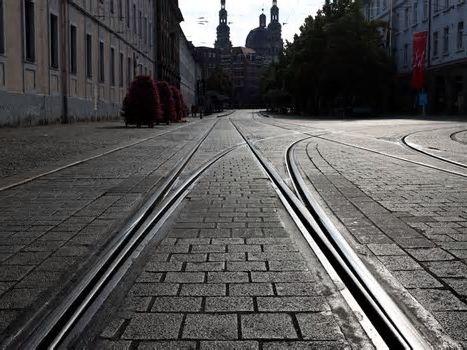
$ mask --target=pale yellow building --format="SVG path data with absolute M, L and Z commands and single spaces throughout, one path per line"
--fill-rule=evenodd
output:
M 0 125 L 36 124 L 60 121 L 68 121 L 118 116 L 129 82 L 137 75 L 144 74 L 152 76 L 155 68 L 154 31 L 154 0 L 0 0 Z

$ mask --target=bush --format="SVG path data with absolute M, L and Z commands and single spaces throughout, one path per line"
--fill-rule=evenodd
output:
M 175 104 L 177 117 L 177 121 L 180 121 L 187 118 L 187 108 L 184 102 L 183 97 L 183 96 L 178 88 L 174 86 L 171 86 L 172 93 L 174 97 Z
M 149 127 L 153 127 L 154 123 L 158 123 L 162 118 L 161 106 L 158 89 L 156 84 L 152 78 L 148 76 L 138 76 L 132 83 L 126 96 L 123 103 L 122 112 L 126 125 L 135 124 L 139 127 L 142 125 L 148 125 Z
M 157 84 L 159 90 L 162 107 L 162 120 L 168 123 L 172 121 L 174 123 L 177 119 L 177 115 L 175 102 L 173 96 L 172 90 L 170 86 L 167 82 L 163 81 L 159 81 Z

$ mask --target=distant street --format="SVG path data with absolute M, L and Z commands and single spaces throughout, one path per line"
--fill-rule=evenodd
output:
M 370 292 L 379 285 L 401 311 L 405 320 L 421 343 L 437 348 L 461 348 L 467 344 L 466 266 L 467 238 L 467 122 L 458 120 L 414 119 L 310 119 L 267 115 L 250 110 L 239 110 L 151 129 L 123 128 L 121 123 L 105 122 L 0 130 L 0 139 L 13 146 L 0 151 L 0 266 L 0 327 L 2 344 L 14 347 L 48 343 L 52 338 L 71 348 L 244 349 L 372 348 L 391 343 L 374 321 L 374 314 L 366 308 L 320 241 L 318 231 L 338 233 L 336 251 L 345 243 L 375 282 L 368 286 Z M 60 309 L 79 313 L 73 321 L 65 314 L 56 325 L 51 321 Z M 311 229 L 303 210 L 309 210 L 320 228 Z M 314 197 L 316 214 L 306 205 L 307 195 Z

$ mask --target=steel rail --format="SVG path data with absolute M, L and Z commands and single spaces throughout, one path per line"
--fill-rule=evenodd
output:
M 68 331 L 63 332 L 63 327 L 70 329 L 71 324 L 69 322 L 73 317 L 73 324 L 85 310 L 93 298 L 88 298 L 95 285 L 105 286 L 105 281 L 99 282 L 104 277 L 107 282 L 112 275 L 109 271 L 111 267 L 115 268 L 115 261 L 124 252 L 128 253 L 127 245 L 131 243 L 134 248 L 137 242 L 141 240 L 141 234 L 138 240 L 134 240 L 134 235 L 147 232 L 175 200 L 173 195 L 164 200 L 164 210 L 158 210 L 159 215 L 154 218 L 154 212 L 191 159 L 211 133 L 220 119 L 216 119 L 213 124 L 199 140 L 195 146 L 176 166 L 163 183 L 130 220 L 107 245 L 91 269 L 87 271 L 80 281 L 60 303 L 58 307 L 48 310 L 50 302 L 30 318 L 28 322 L 12 336 L 4 341 L 1 348 L 16 348 L 20 347 L 30 349 L 41 348 L 53 349 L 54 338 L 63 333 L 62 338 Z M 238 146 L 238 144 L 216 155 L 205 165 L 194 174 L 198 176 L 223 156 Z M 197 178 L 193 175 L 183 184 L 185 188 Z M 178 189 L 175 194 L 181 194 Z
M 450 135 L 450 138 L 454 141 L 458 143 L 460 143 L 464 145 L 467 144 L 467 142 L 460 139 L 457 135 L 467 132 L 467 130 L 462 130 L 455 132 Z
M 440 171 L 449 174 L 463 177 L 467 177 L 467 174 L 460 172 L 455 171 L 424 163 L 425 162 L 416 161 L 399 156 L 375 150 L 369 148 L 331 139 L 327 138 L 322 135 L 315 135 L 307 133 L 302 131 L 297 131 L 305 135 L 325 141 L 357 149 L 380 155 L 402 161 L 416 165 L 422 166 L 431 169 Z M 272 123 L 267 123 L 263 121 L 258 120 L 258 122 L 267 125 L 272 126 L 286 130 L 294 130 L 289 128 Z M 291 125 L 288 122 L 287 125 Z
M 232 120 L 233 124 L 245 141 L 254 155 L 276 186 L 287 200 L 295 215 L 298 216 L 312 238 L 322 250 L 363 310 L 381 336 L 391 349 L 429 349 L 429 345 L 410 323 L 400 309 L 381 287 L 348 244 L 338 232 L 329 225 L 330 220 L 322 216 L 322 212 L 316 212 L 312 206 L 306 207 L 286 184 L 276 170 Z M 307 198 L 307 193 L 302 189 L 303 183 L 299 182 L 295 176 L 296 164 L 291 162 L 289 166 L 297 188 L 301 192 L 303 197 Z
M 412 150 L 419 153 L 447 163 L 467 169 L 467 164 L 465 164 L 434 154 L 426 151 L 422 149 L 423 147 L 407 140 L 407 138 L 417 133 L 414 133 L 407 135 L 402 138 L 401 141 L 403 145 Z

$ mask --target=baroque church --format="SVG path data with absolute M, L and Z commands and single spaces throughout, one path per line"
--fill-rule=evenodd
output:
M 266 16 L 263 12 L 259 18 L 259 27 L 250 31 L 244 47 L 233 47 L 230 38 L 230 30 L 226 5 L 226 0 L 221 0 L 221 8 L 219 12 L 219 24 L 217 28 L 217 38 L 214 44 L 214 48 L 204 47 L 197 47 L 196 52 L 202 68 L 203 81 L 207 81 L 213 71 L 219 67 L 229 76 L 232 82 L 232 91 L 229 97 L 231 105 L 237 107 L 256 107 L 261 105 L 261 95 L 260 88 L 263 72 L 268 65 L 278 60 L 283 48 L 282 27 L 279 21 L 279 9 L 277 5 L 277 0 L 272 1 L 270 22 L 268 26 Z

